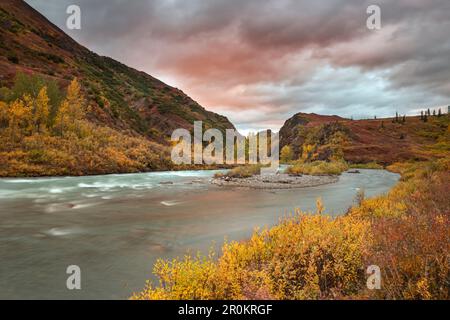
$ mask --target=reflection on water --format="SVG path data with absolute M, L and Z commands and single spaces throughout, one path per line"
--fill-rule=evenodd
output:
M 182 255 L 188 251 L 206 250 L 214 243 L 219 246 L 225 237 L 232 240 L 246 239 L 255 227 L 270 226 L 294 209 L 314 210 L 316 197 L 321 197 L 333 216 L 342 213 L 351 205 L 358 189 L 363 188 L 368 197 L 388 191 L 398 181 L 398 175 L 385 171 L 361 170 L 361 174 L 343 174 L 337 184 L 295 190 L 254 190 L 221 188 L 208 184 L 209 180 L 216 171 L 195 171 L 36 179 L 0 179 L 0 298 L 7 299 L 51 298 L 68 299 L 123 299 L 141 288 L 151 276 L 152 265 L 158 257 L 170 258 Z M 68 291 L 65 286 L 67 277 L 66 268 L 70 265 L 79 265 L 82 273 L 82 291 Z

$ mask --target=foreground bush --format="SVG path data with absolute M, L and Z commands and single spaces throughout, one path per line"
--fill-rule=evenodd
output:
M 302 162 L 300 161 L 295 164 L 287 168 L 286 172 L 293 175 L 299 175 L 303 174 L 308 175 L 339 175 L 343 172 L 349 169 L 348 164 L 344 161 L 332 161 L 330 162 L 324 161 Z
M 367 293 L 369 297 L 389 299 L 450 299 L 450 243 L 449 239 L 450 221 L 450 198 L 446 195 L 450 189 L 450 159 L 442 159 L 433 162 L 409 164 L 397 164 L 391 168 L 402 173 L 402 181 L 385 196 L 363 201 L 360 207 L 351 209 L 350 215 L 361 217 L 372 222 L 373 241 L 367 257 L 367 263 L 378 265 L 382 269 L 383 281 L 383 290 Z
M 344 216 L 333 219 L 323 214 L 323 207 L 319 200 L 315 215 L 296 212 L 294 216 L 282 220 L 279 225 L 268 230 L 256 231 L 248 242 L 234 242 L 224 244 L 221 256 L 217 258 L 212 254 L 207 257 L 186 257 L 169 261 L 159 260 L 153 271 L 160 280 L 157 286 L 148 285 L 142 292 L 134 295 L 132 299 L 362 299 L 450 299 L 450 243 L 449 239 L 450 221 L 450 198 L 446 195 L 450 189 L 450 159 L 442 159 L 433 162 L 413 164 L 399 164 L 392 168 L 402 173 L 402 181 L 386 195 L 371 199 L 361 199 L 361 204 L 353 208 Z M 382 284 L 381 290 L 368 291 L 366 287 L 366 268 L 370 265 L 377 265 L 381 268 Z

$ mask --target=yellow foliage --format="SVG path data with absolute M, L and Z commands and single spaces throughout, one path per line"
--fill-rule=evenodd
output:
M 288 163 L 293 160 L 294 155 L 292 149 L 288 144 L 281 149 L 280 156 L 280 161 L 283 163 Z
M 68 87 L 67 92 L 66 100 L 67 104 L 67 109 L 66 111 L 68 115 L 70 124 L 75 122 L 84 118 L 84 102 L 81 93 L 81 89 L 77 79 L 73 79 Z
M 9 121 L 8 127 L 10 134 L 10 138 L 14 144 L 19 136 L 20 137 L 22 134 L 21 128 L 23 128 L 27 126 L 29 122 L 31 116 L 31 112 L 30 108 L 26 106 L 22 100 L 16 100 L 10 104 L 9 109 L 8 115 Z
M 142 293 L 133 295 L 132 299 L 153 299 L 162 300 L 166 299 L 179 300 L 193 300 L 208 299 L 213 293 L 213 284 L 211 280 L 216 270 L 216 266 L 213 261 L 213 252 L 207 257 L 198 256 L 193 258 L 187 254 L 183 260 L 175 259 L 171 261 L 158 260 L 154 267 L 154 272 L 160 279 L 159 283 L 160 287 L 153 290 L 149 283 L 146 290 Z
M 47 95 L 47 88 L 43 87 L 40 91 L 35 102 L 35 107 L 33 117 L 34 126 L 35 130 L 39 133 L 46 132 L 47 130 L 47 124 L 49 121 L 49 99 Z
M 294 175 L 299 175 L 303 174 L 310 175 L 339 175 L 344 171 L 348 170 L 348 164 L 344 161 L 330 161 L 332 162 L 321 161 L 305 162 L 299 161 L 287 169 L 287 173 Z
M 302 149 L 302 160 L 305 161 L 311 160 L 311 159 L 313 156 L 314 150 L 315 152 L 316 147 L 315 145 L 311 145 L 305 144 Z
M 136 172 L 170 167 L 170 154 L 168 148 L 150 142 L 142 138 L 128 136 L 110 128 L 99 126 L 84 120 L 84 103 L 78 82 L 74 79 L 68 87 L 67 94 L 57 111 L 55 120 L 50 119 L 49 100 L 46 87 L 41 87 L 35 99 L 26 94 L 22 97 L 8 104 L 0 102 L 0 135 L 3 143 L 0 147 L 0 176 L 76 175 L 127 172 Z
M 216 174 L 215 177 L 217 178 L 225 176 L 233 178 L 246 178 L 251 177 L 255 175 L 259 175 L 261 172 L 261 168 L 264 167 L 260 164 L 256 164 L 258 165 L 247 165 L 241 166 L 234 168 L 226 173 L 225 175 L 223 174 Z

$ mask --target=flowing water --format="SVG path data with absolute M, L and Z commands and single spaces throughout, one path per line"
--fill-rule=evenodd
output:
M 191 171 L 75 177 L 24 179 L 0 179 L 0 299 L 125 299 L 145 285 L 145 280 L 152 278 L 152 266 L 158 257 L 169 258 L 181 256 L 189 250 L 194 253 L 199 250 L 205 252 L 214 244 L 219 247 L 225 237 L 230 240 L 242 240 L 248 238 L 255 227 L 271 226 L 294 209 L 314 210 L 316 198 L 321 197 L 329 213 L 336 215 L 342 214 L 353 202 L 358 189 L 363 188 L 367 197 L 387 192 L 398 180 L 398 175 L 386 171 L 370 170 L 361 170 L 361 174 L 344 173 L 337 183 L 323 186 L 289 190 L 254 190 L 222 188 L 208 184 L 215 171 Z M 66 270 L 69 265 L 78 265 L 81 269 L 81 290 L 67 290 L 66 285 Z

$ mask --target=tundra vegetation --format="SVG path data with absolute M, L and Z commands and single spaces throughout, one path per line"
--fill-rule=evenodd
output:
M 401 173 L 402 179 L 388 194 L 369 199 L 359 196 L 358 204 L 348 210 L 346 215 L 334 218 L 328 216 L 319 198 L 316 212 L 304 212 L 297 210 L 270 229 L 256 230 L 247 242 L 225 242 L 219 256 L 212 249 L 208 256 L 197 255 L 168 260 L 159 260 L 154 267 L 154 273 L 160 281 L 155 285 L 149 283 L 143 291 L 133 295 L 131 299 L 450 299 L 450 293 L 450 244 L 449 240 L 450 214 L 450 198 L 445 195 L 450 189 L 450 156 L 426 162 L 393 164 L 389 169 Z M 381 268 L 382 290 L 369 290 L 366 285 L 367 276 L 366 271 L 369 265 L 377 265 Z

